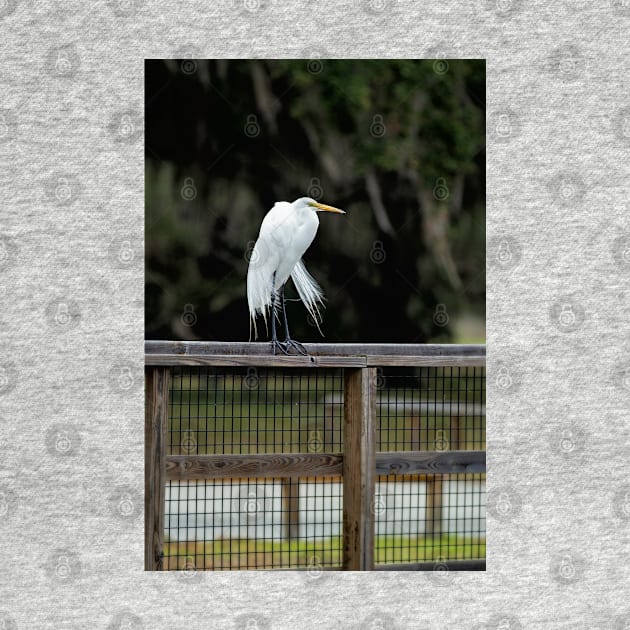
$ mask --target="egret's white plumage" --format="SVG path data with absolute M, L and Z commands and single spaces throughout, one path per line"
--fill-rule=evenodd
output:
M 321 204 L 310 198 L 305 197 L 292 202 L 277 202 L 264 218 L 261 225 L 259 236 L 252 251 L 249 265 L 247 281 L 247 293 L 250 318 L 257 338 L 256 316 L 262 314 L 266 326 L 272 305 L 277 310 L 280 306 L 280 291 L 290 276 L 301 299 L 314 321 L 319 324 L 321 317 L 319 308 L 323 303 L 323 294 L 319 286 L 306 269 L 301 259 L 315 237 L 319 224 L 317 211 L 325 211 L 343 213 L 342 210 Z M 288 327 L 284 327 L 288 337 Z

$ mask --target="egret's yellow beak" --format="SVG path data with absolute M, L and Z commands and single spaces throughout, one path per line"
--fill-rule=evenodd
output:
M 310 204 L 311 206 L 316 208 L 321 211 L 326 211 L 336 213 L 345 214 L 345 211 L 328 205 L 317 203 L 319 202 L 315 202 Z

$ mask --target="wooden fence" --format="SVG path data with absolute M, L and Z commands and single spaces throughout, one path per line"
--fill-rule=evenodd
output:
M 343 485 L 343 570 L 433 570 L 435 562 L 423 562 L 375 566 L 374 540 L 375 524 L 374 502 L 376 477 L 382 475 L 426 475 L 436 479 L 442 474 L 485 473 L 485 450 L 376 452 L 377 406 L 377 369 L 389 367 L 464 367 L 485 366 L 485 345 L 355 344 L 305 344 L 309 356 L 271 356 L 268 343 L 247 343 L 147 341 L 145 347 L 146 397 L 145 440 L 145 570 L 163 569 L 165 490 L 167 480 L 193 480 L 247 477 L 254 478 L 341 477 Z M 171 369 L 176 366 L 306 368 L 344 368 L 343 421 L 344 453 L 294 453 L 167 455 L 167 438 L 169 411 L 169 388 Z M 485 570 L 485 560 L 448 560 L 440 563 L 440 569 L 459 570 Z M 426 509 L 439 510 L 437 495 L 441 495 L 441 484 L 439 490 L 434 486 L 427 494 L 432 500 Z

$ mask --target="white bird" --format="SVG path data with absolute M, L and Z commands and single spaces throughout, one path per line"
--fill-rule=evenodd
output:
M 301 259 L 315 237 L 319 224 L 318 211 L 324 211 L 345 214 L 343 210 L 320 203 L 309 197 L 304 197 L 292 202 L 277 202 L 263 219 L 258 238 L 251 253 L 247 279 L 247 292 L 250 320 L 250 338 L 252 324 L 257 339 L 256 316 L 262 314 L 267 329 L 267 320 L 271 317 L 272 337 L 271 341 L 273 354 L 278 348 L 287 355 L 292 347 L 297 353 L 306 354 L 305 347 L 290 338 L 285 308 L 284 287 L 290 276 L 305 307 L 318 326 L 321 319 L 319 305 L 323 305 L 323 294 L 321 289 L 306 269 Z M 276 320 L 282 309 L 286 339 L 282 344 L 276 337 Z

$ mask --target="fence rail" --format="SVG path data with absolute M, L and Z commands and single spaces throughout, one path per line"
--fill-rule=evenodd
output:
M 395 373 L 403 368 L 435 369 L 454 368 L 461 369 L 485 367 L 485 345 L 407 344 L 305 344 L 309 356 L 272 356 L 266 343 L 147 341 L 145 345 L 146 387 L 145 456 L 145 570 L 161 570 L 165 567 L 165 490 L 167 483 L 186 483 L 209 480 L 218 483 L 235 479 L 278 479 L 282 484 L 285 519 L 283 530 L 288 539 L 299 538 L 299 479 L 309 478 L 336 479 L 342 483 L 342 555 L 339 568 L 349 570 L 429 570 L 433 569 L 468 570 L 485 570 L 485 559 L 443 559 L 439 561 L 375 564 L 376 479 L 415 479 L 426 483 L 426 536 L 441 535 L 444 485 L 451 475 L 478 475 L 485 472 L 485 451 L 479 448 L 480 437 L 474 437 L 471 449 L 466 442 L 466 431 L 462 424 L 466 416 L 485 417 L 484 400 L 455 400 L 398 400 L 396 389 L 379 391 L 379 372 L 389 368 Z M 343 394 L 323 392 L 322 405 L 327 409 L 343 409 L 340 429 L 342 448 L 329 452 L 168 453 L 168 434 L 179 429 L 169 425 L 170 409 L 175 403 L 172 398 L 173 370 L 216 369 L 224 373 L 243 368 L 276 369 L 290 375 L 298 372 L 341 369 L 343 374 Z M 403 414 L 411 418 L 410 433 L 418 444 L 420 419 L 430 416 L 447 418 L 448 429 L 432 429 L 435 435 L 449 431 L 448 449 L 377 451 L 379 438 L 387 428 L 379 427 L 379 414 Z
M 270 355 L 268 343 L 153 341 L 146 341 L 145 346 L 145 365 L 160 366 L 173 366 L 177 365 L 222 367 L 237 366 L 276 367 L 380 367 L 397 366 L 404 367 L 427 366 L 485 366 L 485 345 L 427 344 L 304 344 L 309 356 Z

